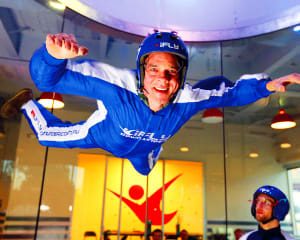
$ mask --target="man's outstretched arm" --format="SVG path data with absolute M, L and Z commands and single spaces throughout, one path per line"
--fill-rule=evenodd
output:
M 82 59 L 77 61 L 72 59 L 79 56 L 83 56 L 87 54 L 88 50 L 85 46 L 79 46 L 74 36 L 70 34 L 61 33 L 59 34 L 48 34 L 46 38 L 46 43 L 33 54 L 30 64 L 30 73 L 35 84 L 40 91 L 46 91 L 63 93 L 68 94 L 84 96 L 96 99 L 104 100 L 105 97 L 111 99 L 112 95 L 117 93 L 115 90 L 117 85 L 122 88 L 136 89 L 135 78 L 135 72 L 125 69 L 119 69 L 107 64 L 88 59 Z

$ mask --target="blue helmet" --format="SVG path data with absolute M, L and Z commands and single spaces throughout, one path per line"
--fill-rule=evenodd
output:
M 180 77 L 180 81 L 179 88 L 183 87 L 185 81 L 188 64 L 188 52 L 184 43 L 179 36 L 178 37 L 176 32 L 159 32 L 157 31 L 144 39 L 140 46 L 138 50 L 137 58 L 136 62 L 137 64 L 138 84 L 138 88 L 143 88 L 144 80 L 144 65 L 146 57 L 151 53 L 156 52 L 165 52 L 173 54 L 177 56 L 180 62 L 181 66 Z
M 273 186 L 268 185 L 258 188 L 256 191 L 253 195 L 253 199 L 251 209 L 251 213 L 254 218 L 256 217 L 256 206 L 255 201 L 258 195 L 262 193 L 267 195 L 273 198 L 277 202 L 276 206 L 273 207 L 273 217 L 279 221 L 284 220 L 284 219 L 287 214 L 289 210 L 289 202 L 286 196 L 282 191 L 275 187 Z

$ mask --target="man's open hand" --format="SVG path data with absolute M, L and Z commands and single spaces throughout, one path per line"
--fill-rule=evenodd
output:
M 293 73 L 273 80 L 267 83 L 266 87 L 269 91 L 273 91 L 284 92 L 286 91 L 286 86 L 292 84 L 297 83 L 295 84 L 300 84 L 300 74 L 296 73 Z
M 46 38 L 46 47 L 49 54 L 55 58 L 60 59 L 66 59 L 73 58 L 86 55 L 88 53 L 88 49 L 87 48 L 83 46 L 79 46 L 78 43 L 75 38 L 74 35 L 70 34 L 62 33 L 58 33 L 60 34 L 48 34 Z

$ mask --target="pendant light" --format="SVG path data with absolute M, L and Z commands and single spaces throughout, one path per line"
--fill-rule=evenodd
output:
M 223 115 L 222 111 L 217 108 L 210 108 L 205 110 L 202 116 L 202 121 L 206 123 L 214 124 L 215 123 L 219 123 L 223 121 Z
M 296 123 L 293 118 L 282 109 L 280 109 L 278 114 L 273 118 L 271 126 L 274 129 L 286 129 L 291 128 L 296 126 Z
M 40 97 L 38 101 L 40 104 L 49 109 L 53 108 L 54 109 L 60 109 L 64 107 L 64 103 L 61 94 L 57 93 L 45 92 L 43 92 Z

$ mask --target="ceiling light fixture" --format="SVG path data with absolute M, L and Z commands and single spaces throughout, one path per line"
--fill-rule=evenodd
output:
M 180 151 L 183 152 L 188 152 L 189 150 L 189 148 L 185 146 L 184 147 L 180 147 Z
M 51 208 L 47 205 L 42 204 L 40 207 L 40 210 L 43 211 L 49 211 L 50 209 Z
M 281 143 L 280 144 L 280 148 L 285 149 L 290 148 L 292 146 L 290 142 L 283 142 Z
M 251 152 L 250 154 L 249 152 L 249 157 L 254 158 L 256 158 L 260 155 L 256 152 Z
M 219 123 L 223 121 L 223 115 L 222 111 L 217 108 L 209 108 L 211 109 L 207 109 L 203 112 L 202 119 L 203 122 L 212 124 L 216 123 Z
M 57 93 L 45 92 L 43 92 L 40 97 L 38 101 L 41 104 L 45 107 L 49 109 L 53 108 L 54 109 L 60 109 L 64 107 L 64 103 L 61 94 Z
M 300 25 L 295 26 L 293 27 L 293 31 L 298 32 L 300 32 Z
M 296 126 L 296 123 L 293 118 L 282 109 L 280 109 L 278 114 L 273 118 L 271 126 L 274 129 L 286 129 L 291 128 Z
M 61 3 L 56 1 L 51 0 L 47 3 L 49 3 L 49 6 L 55 9 L 60 10 L 65 10 L 66 6 L 65 5 Z
M 256 152 L 250 152 L 249 155 L 249 157 L 254 158 L 256 158 L 260 155 Z
M 280 148 L 285 149 L 290 148 L 292 145 L 289 140 L 287 136 L 285 135 L 284 134 L 281 138 L 280 143 Z
M 259 157 L 259 153 L 257 151 L 255 146 L 252 146 L 249 154 L 249 157 L 254 158 L 255 158 Z

